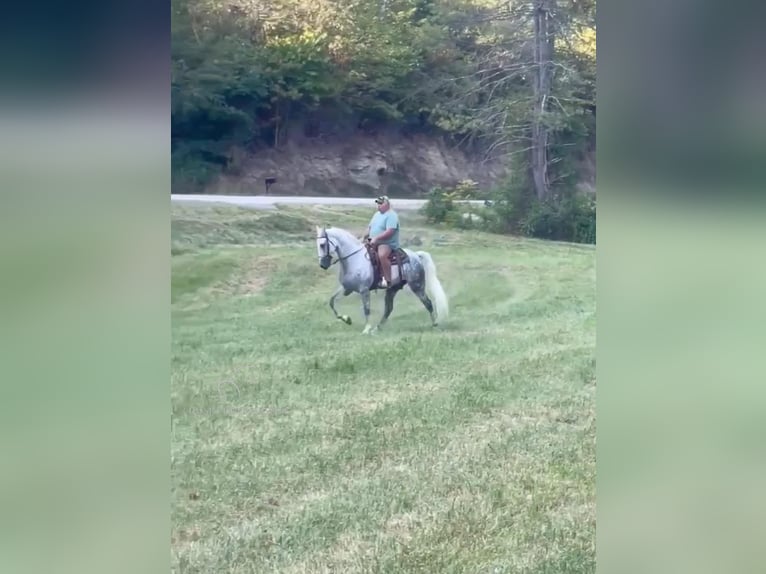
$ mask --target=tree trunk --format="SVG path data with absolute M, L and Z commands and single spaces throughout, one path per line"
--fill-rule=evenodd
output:
M 548 177 L 548 129 L 544 118 L 551 89 L 552 77 L 552 68 L 551 63 L 553 58 L 554 40 L 552 13 L 555 8 L 555 0 L 535 0 L 534 25 L 535 43 L 534 47 L 535 63 L 534 102 L 535 107 L 533 115 L 532 138 L 532 160 L 531 164 L 536 194 L 539 200 L 547 199 L 550 191 Z

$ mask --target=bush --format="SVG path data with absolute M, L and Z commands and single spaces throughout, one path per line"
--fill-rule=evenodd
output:
M 434 223 L 442 223 L 446 221 L 449 215 L 455 208 L 453 200 L 448 191 L 440 187 L 435 187 L 428 194 L 426 204 L 423 206 L 422 211 L 426 217 L 427 221 Z
M 539 201 L 522 171 L 493 192 L 492 211 L 495 216 L 486 218 L 486 227 L 496 232 L 516 234 L 536 238 L 594 244 L 596 240 L 596 199 L 571 192 L 554 196 L 547 200 Z
M 519 227 L 522 234 L 526 236 L 554 240 L 594 244 L 596 240 L 596 217 L 595 200 L 577 195 L 573 195 L 562 198 L 533 203 L 527 213 L 519 220 Z
M 175 155 L 171 157 L 172 189 L 172 193 L 202 193 L 207 185 L 217 177 L 222 171 L 221 167 L 217 165 L 193 159 L 181 158 L 177 159 Z
M 436 187 L 429 192 L 427 201 L 422 210 L 428 221 L 462 229 L 477 228 L 504 234 L 519 234 L 527 237 L 592 244 L 596 244 L 596 198 L 570 193 L 540 202 L 522 177 L 517 176 L 493 192 L 492 197 L 487 206 L 479 210 L 470 207 L 462 208 L 457 200 L 477 198 L 478 194 L 476 183 L 465 181 L 450 189 Z
M 462 200 L 468 200 L 477 198 L 479 193 L 478 184 L 472 180 L 467 179 L 459 182 L 451 191 L 453 199 Z
M 580 243 L 596 244 L 596 202 L 595 198 L 576 196 L 573 200 L 575 204 L 574 210 L 572 216 L 573 236 L 572 241 Z
M 478 196 L 478 185 L 473 180 L 463 180 L 454 187 L 446 189 L 441 187 L 435 187 L 427 194 L 427 201 L 422 210 L 428 221 L 432 223 L 445 223 L 460 226 L 463 220 L 461 211 L 454 201 L 472 199 Z

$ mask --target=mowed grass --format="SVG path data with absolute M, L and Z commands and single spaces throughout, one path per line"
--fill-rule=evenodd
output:
M 386 328 L 373 336 L 363 336 L 361 302 L 355 294 L 339 301 L 339 312 L 353 316 L 352 327 L 335 319 L 326 302 L 337 284 L 337 266 L 323 272 L 317 264 L 313 223 L 328 223 L 361 232 L 371 212 L 323 208 L 261 212 L 231 208 L 173 207 L 172 490 L 171 560 L 174 572 L 353 573 L 563 573 L 595 572 L 595 250 L 589 247 L 428 228 L 417 214 L 401 212 L 404 240 L 417 235 L 432 255 L 451 306 L 450 321 L 434 330 L 421 303 L 407 290 L 400 293 Z M 372 294 L 372 315 L 376 321 L 382 312 L 383 294 Z

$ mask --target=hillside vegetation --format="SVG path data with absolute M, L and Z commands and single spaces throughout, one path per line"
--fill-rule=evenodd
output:
M 337 267 L 325 272 L 318 265 L 313 224 L 325 222 L 358 232 L 369 220 L 369 210 L 295 209 L 260 212 L 223 207 L 173 206 L 171 439 L 172 507 L 171 555 L 173 572 L 386 573 L 582 573 L 595 571 L 595 251 L 592 247 L 509 237 L 481 232 L 434 229 L 418 213 L 402 213 L 408 242 L 415 234 L 432 255 L 451 305 L 450 321 L 435 330 L 420 302 L 406 290 L 399 295 L 387 327 L 374 336 L 361 336 L 359 297 L 341 299 L 338 310 L 354 318 L 352 327 L 335 320 L 326 302 L 337 284 Z M 382 313 L 382 294 L 372 296 L 373 318 Z
M 445 0 L 172 0 L 172 133 L 173 183 L 175 191 L 196 191 L 221 172 L 236 173 L 247 157 L 260 149 L 283 145 L 288 126 L 299 124 L 307 136 L 351 128 L 361 132 L 394 126 L 402 133 L 432 133 L 484 155 L 505 157 L 514 175 L 497 193 L 522 193 L 543 204 L 573 193 L 584 158 L 595 150 L 595 0 Z

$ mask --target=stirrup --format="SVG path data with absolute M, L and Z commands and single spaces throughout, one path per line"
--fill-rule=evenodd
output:
M 381 288 L 388 288 L 389 286 L 385 278 L 386 277 L 382 277 L 380 281 L 380 284 Z

